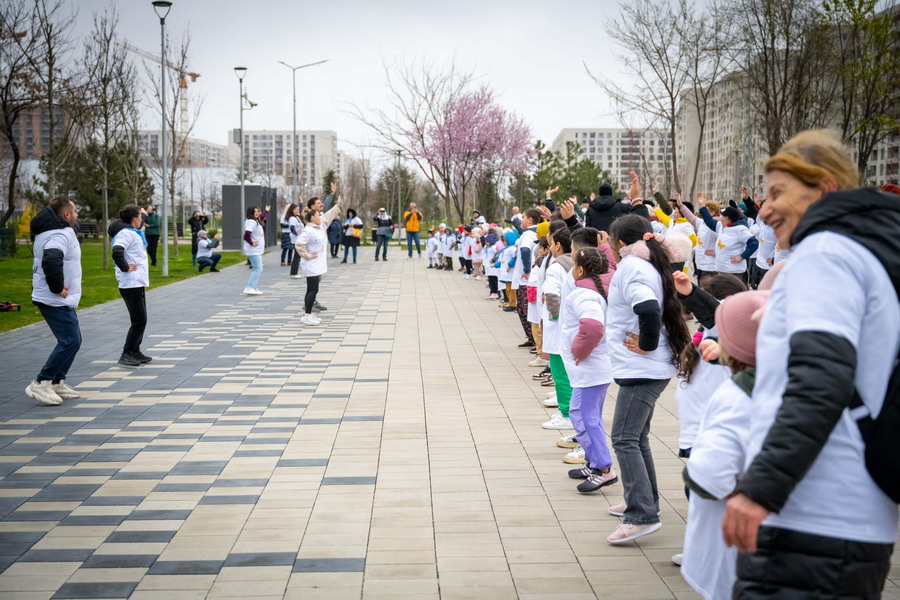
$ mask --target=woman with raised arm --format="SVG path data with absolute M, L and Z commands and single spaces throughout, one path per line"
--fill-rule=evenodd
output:
M 315 304 L 321 278 L 327 271 L 327 228 L 332 221 L 339 216 L 342 201 L 339 195 L 334 206 L 322 215 L 314 208 L 307 208 L 303 214 L 305 226 L 297 241 L 295 248 L 301 258 L 301 267 L 307 282 L 307 288 L 304 300 L 304 315 L 300 321 L 305 325 L 318 325 L 322 322 L 311 313 Z

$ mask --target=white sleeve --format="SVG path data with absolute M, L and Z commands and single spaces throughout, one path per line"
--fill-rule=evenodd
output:
M 710 400 L 702 420 L 702 428 L 693 445 L 687 467 L 691 479 L 707 492 L 719 499 L 724 499 L 736 488 L 737 478 L 744 469 L 746 436 L 749 432 L 752 401 L 741 392 L 739 396 L 736 392 L 739 388 L 730 380 L 726 380 L 717 390 Z

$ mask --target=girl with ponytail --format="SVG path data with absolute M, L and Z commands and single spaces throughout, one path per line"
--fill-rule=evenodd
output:
M 112 244 L 112 259 L 116 266 L 115 273 L 121 295 L 129 313 L 130 325 L 118 364 L 125 366 L 136 367 L 151 361 L 150 357 L 143 354 L 140 348 L 147 323 L 147 314 L 145 288 L 149 286 L 149 268 L 146 250 L 148 243 L 141 229 L 143 218 L 141 209 L 135 205 L 127 205 L 119 212 L 119 219 L 111 222 L 108 229 Z
M 656 401 L 671 379 L 678 373 L 683 349 L 691 343 L 689 331 L 682 317 L 682 308 L 677 296 L 672 273 L 673 254 L 668 250 L 665 237 L 654 234 L 649 220 L 636 215 L 627 215 L 616 220 L 610 230 L 611 248 L 619 263 L 609 287 L 606 335 L 613 376 L 619 387 L 611 435 L 622 475 L 625 502 L 610 508 L 610 513 L 625 517 L 624 521 L 606 540 L 616 545 L 661 529 L 655 468 L 649 442 L 649 431 Z
M 568 471 L 571 478 L 585 480 L 576 487 L 578 491 L 584 493 L 593 492 L 618 481 L 613 468 L 602 420 L 603 403 L 613 376 L 604 331 L 607 309 L 606 294 L 602 279 L 608 268 L 608 260 L 597 248 L 589 247 L 575 251 L 572 273 L 576 287 L 565 295 L 560 327 L 562 359 L 572 387 L 572 394 L 569 414 L 578 441 L 584 450 L 586 463 L 582 467 Z

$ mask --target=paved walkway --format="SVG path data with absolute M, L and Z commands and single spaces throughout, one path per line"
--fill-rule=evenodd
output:
M 144 350 L 156 359 L 137 371 L 116 366 L 128 319 L 120 301 L 80 312 L 85 343 L 69 378 L 86 396 L 61 407 L 35 406 L 22 392 L 52 347 L 52 338 L 43 323 L 0 336 L 0 598 L 30 599 L 67 598 L 201 599 L 218 597 L 323 599 L 696 598 L 669 560 L 681 546 L 686 508 L 677 455 L 677 428 L 672 391 L 665 393 L 655 417 L 653 442 L 662 496 L 663 531 L 633 545 L 609 547 L 604 538 L 620 520 L 607 514 L 608 506 L 621 500 L 621 484 L 594 496 L 577 495 L 554 442 L 558 435 L 538 427 L 549 414 L 539 403 L 545 391 L 531 381 L 517 316 L 499 311 L 479 282 L 464 280 L 458 273 L 434 272 L 394 251 L 389 263 L 374 263 L 368 247 L 355 267 L 332 260 L 320 299 L 328 307 L 322 328 L 304 328 L 298 323 L 305 283 L 288 279 L 273 253 L 267 256 L 259 298 L 240 295 L 247 272 L 242 266 L 153 290 L 147 295 L 151 322 Z M 900 568 L 894 567 L 885 597 L 900 598 Z

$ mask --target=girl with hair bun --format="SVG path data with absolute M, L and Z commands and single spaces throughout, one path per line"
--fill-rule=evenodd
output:
M 149 286 L 149 276 L 148 259 L 146 250 L 148 243 L 141 230 L 142 220 L 141 209 L 134 205 L 127 205 L 119 212 L 119 220 L 111 222 L 108 232 L 112 241 L 112 257 L 116 267 L 115 273 L 121 295 L 129 312 L 130 324 L 121 355 L 118 361 L 119 365 L 135 367 L 153 360 L 142 353 L 140 348 L 147 323 L 147 314 L 145 288 Z
M 671 256 L 654 233 L 648 220 L 636 215 L 626 215 L 613 222 L 610 233 L 612 252 L 619 262 L 611 281 L 608 297 L 609 306 L 605 328 L 613 376 L 619 387 L 611 435 L 621 471 L 625 501 L 609 509 L 612 514 L 624 517 L 624 521 L 606 540 L 614 545 L 660 530 L 658 489 L 649 438 L 650 426 L 657 399 L 678 371 L 682 351 L 691 341 L 674 285 Z

